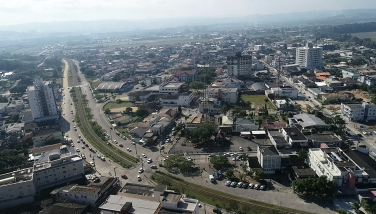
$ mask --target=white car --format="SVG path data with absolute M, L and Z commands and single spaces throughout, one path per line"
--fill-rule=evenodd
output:
M 117 144 L 118 143 L 117 140 L 114 140 L 114 143 Z
M 126 148 L 127 151 L 131 150 L 129 149 L 131 148 Z
M 76 152 L 80 152 L 80 151 L 77 147 Z
M 147 158 L 146 154 L 142 154 L 143 157 L 146 158 Z
M 103 155 L 101 158 L 102 161 L 105 161 L 105 157 Z
M 80 138 L 81 138 L 81 135 L 77 136 Z
M 238 150 L 243 151 L 243 148 L 241 147 L 238 148 L 240 149 Z
M 188 157 L 187 159 L 188 161 L 192 161 L 194 160 L 190 157 Z
M 153 162 L 151 158 L 150 157 L 147 161 L 147 163 L 152 163 Z
M 144 172 L 144 169 L 142 168 L 140 168 L 138 172 L 140 173 L 140 174 Z
M 134 145 L 137 143 L 133 142 L 130 144 Z
M 75 147 L 76 146 L 72 143 L 71 142 L 71 147 Z
M 225 185 L 228 186 L 232 185 L 231 184 L 231 181 L 226 181 Z
M 92 161 L 89 163 L 93 166 L 95 166 L 94 162 Z
M 83 153 L 82 158 L 85 159 L 86 159 L 85 155 Z
M 74 129 L 76 129 L 76 126 L 74 126 Z
M 138 182 L 139 181 L 141 181 L 141 176 L 139 174 L 137 177 Z

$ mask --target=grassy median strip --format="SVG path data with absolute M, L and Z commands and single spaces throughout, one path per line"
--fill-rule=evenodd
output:
M 253 214 L 283 214 L 287 213 L 306 214 L 311 214 L 311 213 L 303 211 L 279 206 L 262 202 L 236 196 L 219 191 L 188 182 L 181 179 L 165 173 L 158 171 L 154 175 L 150 178 L 160 184 L 168 185 L 170 190 L 172 189 L 181 193 L 186 194 L 187 197 L 194 198 L 202 202 L 209 204 L 228 210 L 242 213 Z

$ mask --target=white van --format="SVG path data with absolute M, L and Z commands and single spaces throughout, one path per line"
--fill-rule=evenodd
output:
M 213 175 L 209 175 L 209 179 L 211 182 L 215 182 L 216 181 Z

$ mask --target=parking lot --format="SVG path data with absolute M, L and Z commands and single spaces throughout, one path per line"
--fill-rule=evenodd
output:
M 220 143 L 214 143 L 210 145 L 207 145 L 201 148 L 194 148 L 193 143 L 188 143 L 184 137 L 180 138 L 170 151 L 169 154 L 183 154 L 206 153 L 214 153 L 235 152 L 241 152 L 239 147 L 243 147 L 244 152 L 257 152 L 257 146 L 268 145 L 272 145 L 268 139 L 252 139 L 250 140 L 244 139 L 238 136 L 232 136 L 227 141 Z M 250 150 L 247 148 L 250 147 Z

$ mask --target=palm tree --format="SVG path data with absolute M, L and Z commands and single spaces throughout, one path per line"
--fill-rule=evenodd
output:
M 352 203 L 350 207 L 351 209 L 355 211 L 355 213 L 356 213 L 358 214 L 362 212 L 359 210 L 361 207 L 360 203 L 358 202 L 354 202 L 356 203 Z

